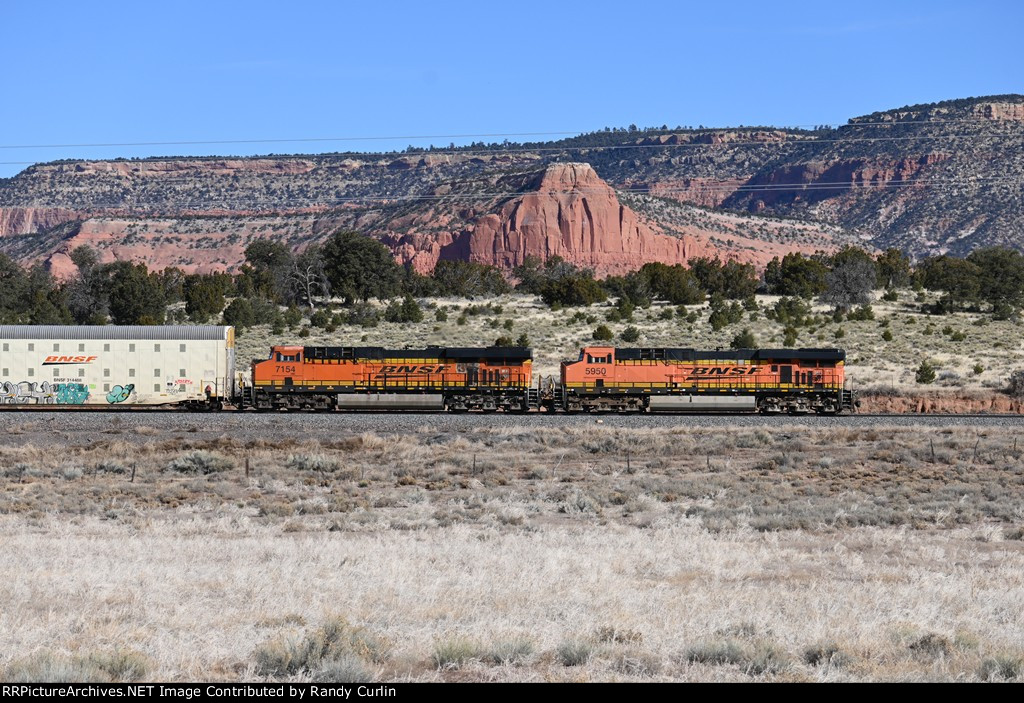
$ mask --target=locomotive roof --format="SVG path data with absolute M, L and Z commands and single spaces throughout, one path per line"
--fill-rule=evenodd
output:
M 811 348 L 789 349 L 748 349 L 726 350 L 697 350 L 685 348 L 615 348 L 615 356 L 617 360 L 657 360 L 661 359 L 679 361 L 716 360 L 726 361 L 755 360 L 767 361 L 774 360 L 803 360 L 844 361 L 846 354 L 844 349 L 827 349 Z
M 192 325 L 153 326 L 141 325 L 98 325 L 94 326 L 78 325 L 0 325 L 0 339 L 57 340 L 173 340 L 192 341 L 225 340 L 231 328 L 226 326 Z
M 482 359 L 527 360 L 532 359 L 532 349 L 525 347 L 488 347 L 474 348 L 430 347 L 419 349 L 389 349 L 382 347 L 314 347 L 304 347 L 304 358 L 319 359 L 365 359 L 406 358 L 410 359 L 433 358 L 476 360 Z

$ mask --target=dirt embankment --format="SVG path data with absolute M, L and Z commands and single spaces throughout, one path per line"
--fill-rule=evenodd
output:
M 866 413 L 946 414 L 975 414 L 982 413 L 1005 414 L 1024 414 L 1024 403 L 1003 393 L 993 392 L 946 392 L 937 391 L 902 395 L 891 395 L 868 392 L 858 395 L 860 402 L 859 412 Z

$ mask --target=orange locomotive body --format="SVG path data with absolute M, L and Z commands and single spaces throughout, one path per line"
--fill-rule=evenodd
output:
M 578 360 L 563 362 L 561 370 L 562 403 L 567 411 L 630 410 L 805 412 L 838 413 L 853 407 L 853 394 L 844 388 L 845 351 L 840 349 L 773 349 L 704 351 L 689 349 L 624 349 L 609 347 L 588 347 L 582 349 Z
M 393 350 L 375 347 L 274 346 L 267 360 L 252 362 L 252 383 L 242 403 L 260 409 L 348 409 L 493 410 L 524 411 L 529 408 L 532 379 L 532 354 L 531 349 L 516 347 L 458 348 L 435 347 Z

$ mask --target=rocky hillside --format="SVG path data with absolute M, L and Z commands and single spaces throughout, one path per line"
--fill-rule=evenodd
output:
M 93 244 L 108 258 L 130 258 L 200 270 L 235 266 L 248 240 L 266 235 L 299 244 L 320 239 L 337 227 L 351 227 L 382 239 L 405 261 L 427 270 L 440 258 L 466 258 L 510 268 L 528 255 L 544 257 L 556 254 L 604 272 L 617 272 L 652 260 L 681 261 L 695 255 L 717 255 L 761 263 L 785 251 L 828 249 L 854 239 L 879 248 L 895 244 L 917 255 L 948 251 L 960 254 L 987 243 L 1020 246 L 1024 214 L 1024 96 L 998 96 L 902 108 L 853 119 L 844 127 L 807 130 L 764 128 L 605 131 L 548 143 L 484 145 L 413 153 L 55 162 L 36 165 L 0 183 L 0 249 L 24 261 L 49 260 L 58 272 L 70 265 L 64 254 L 79 243 Z

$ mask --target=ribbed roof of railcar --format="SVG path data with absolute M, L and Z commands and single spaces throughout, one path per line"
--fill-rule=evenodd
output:
M 154 326 L 134 325 L 85 326 L 65 325 L 0 325 L 0 339 L 9 340 L 21 339 L 44 340 L 107 340 L 202 341 L 223 340 L 227 338 L 230 327 L 222 326 L 194 325 Z

